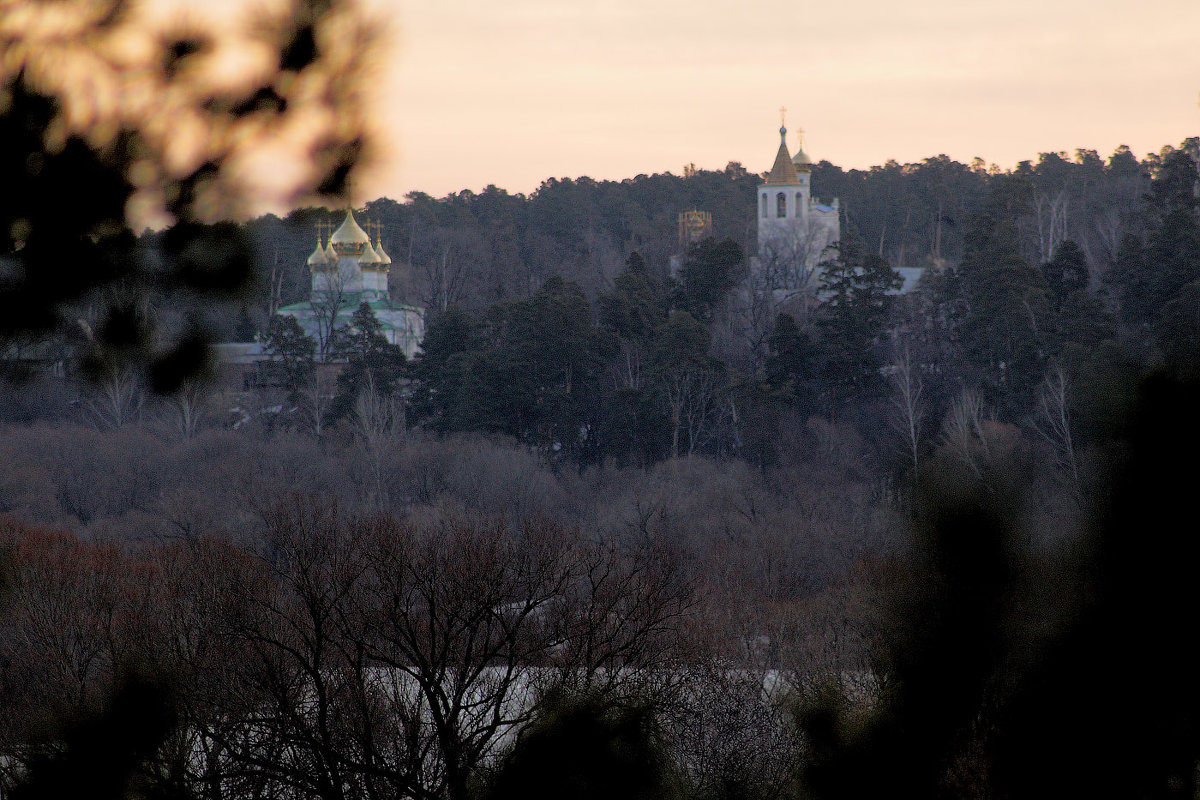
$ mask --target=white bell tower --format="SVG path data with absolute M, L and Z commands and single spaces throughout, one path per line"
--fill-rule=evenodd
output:
M 789 152 L 786 141 L 787 127 L 781 118 L 780 142 L 772 168 L 757 189 L 758 266 L 770 272 L 787 286 L 781 287 L 793 291 L 811 283 L 826 248 L 841 238 L 838 201 L 829 206 L 815 202 L 811 195 L 811 160 L 804 151 L 802 140 L 794 158 Z M 781 115 L 787 110 L 780 108 Z

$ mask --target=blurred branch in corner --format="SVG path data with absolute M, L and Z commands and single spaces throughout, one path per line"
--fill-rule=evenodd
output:
M 160 4 L 108 0 L 0 1 L 0 298 L 0 352 L 33 342 L 67 342 L 83 375 L 99 381 L 119 371 L 135 371 L 154 390 L 168 393 L 204 371 L 210 356 L 206 313 L 214 304 L 244 296 L 255 280 L 249 243 L 235 219 L 300 203 L 331 202 L 346 195 L 353 169 L 369 155 L 367 106 L 361 95 L 376 36 L 368 18 L 352 2 L 305 0 L 275 5 L 249 4 L 243 12 L 205 21 L 199 9 L 182 4 L 165 14 Z

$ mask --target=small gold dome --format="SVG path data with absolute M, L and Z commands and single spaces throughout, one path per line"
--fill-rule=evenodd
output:
M 796 153 L 792 158 L 792 162 L 798 172 L 808 172 L 814 162 L 808 154 L 803 150 L 803 129 L 798 132 L 798 149 Z
M 318 236 L 315 251 L 307 258 L 307 265 L 311 267 L 324 267 L 329 265 L 330 260 L 325 250 L 320 241 Z
M 382 260 L 372 247 L 368 241 L 364 246 L 362 254 L 358 260 L 360 265 L 377 265 L 382 264 Z
M 392 261 L 388 255 L 382 247 L 381 240 L 377 237 L 374 247 L 375 251 L 379 257 L 381 262 L 386 265 L 390 265 Z

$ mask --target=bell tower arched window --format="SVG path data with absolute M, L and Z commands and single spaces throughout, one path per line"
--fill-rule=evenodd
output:
M 761 216 L 765 218 L 768 217 L 768 195 L 764 192 L 761 197 Z
M 786 217 L 786 195 L 783 191 L 776 194 L 776 216 L 780 218 Z

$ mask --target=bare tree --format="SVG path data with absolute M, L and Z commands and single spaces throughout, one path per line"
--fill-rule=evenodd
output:
M 317 354 L 320 361 L 327 361 L 333 354 L 338 326 L 338 318 L 346 301 L 346 292 L 351 266 L 342 267 L 340 263 L 334 270 L 320 273 L 326 277 L 321 289 L 312 292 L 311 300 L 316 324 L 317 342 Z
M 741 343 L 740 353 L 736 345 L 731 352 L 721 354 L 727 362 L 737 363 L 736 359 L 749 357 L 747 368 L 751 371 L 762 366 L 767 357 L 767 342 L 777 316 L 784 303 L 780 301 L 775 290 L 752 273 L 733 294 L 729 304 L 729 314 L 722 320 L 728 328 L 727 334 L 719 329 L 715 337 L 719 347 L 727 338 Z M 786 304 L 795 305 L 794 298 Z
M 272 793 L 289 789 L 326 800 L 363 796 L 362 777 L 355 765 L 361 763 L 354 700 L 369 680 L 365 666 L 341 636 L 345 606 L 364 572 L 362 547 L 357 546 L 356 531 L 344 525 L 336 504 L 296 498 L 290 504 L 278 503 L 267 514 L 265 548 L 258 562 L 246 565 L 240 572 L 225 572 L 220 600 L 214 609 L 220 616 L 220 627 L 233 645 L 247 654 L 236 662 L 237 675 L 228 675 L 233 691 L 225 700 L 237 724 L 212 732 L 237 774 L 267 787 Z
M 722 383 L 721 376 L 713 370 L 701 370 L 694 377 L 689 388 L 682 395 L 682 414 L 680 419 L 687 434 L 687 457 L 692 457 L 697 449 L 710 442 L 715 435 L 723 412 L 732 411 L 732 406 L 720 402 Z
M 581 545 L 557 524 L 533 519 L 513 528 L 500 522 L 446 518 L 417 527 L 383 516 L 349 517 L 330 501 L 298 497 L 267 510 L 264 548 L 255 563 L 217 572 L 219 599 L 211 603 L 229 644 L 234 675 L 224 665 L 208 664 L 229 686 L 221 695 L 223 725 L 206 716 L 205 736 L 223 771 L 242 785 L 340 800 L 360 797 L 465 798 L 471 784 L 509 738 L 533 718 L 545 693 L 554 685 L 619 687 L 677 683 L 682 672 L 674 643 L 688 600 L 672 558 Z
M 355 429 L 364 458 L 370 472 L 370 488 L 366 501 L 375 508 L 382 511 L 388 505 L 386 484 L 383 475 L 384 461 L 389 453 L 401 439 L 405 428 L 403 403 L 395 394 L 385 395 L 376 388 L 372 373 L 368 369 L 366 373 L 366 383 L 356 399 L 354 415 Z
M 92 398 L 85 403 L 95 425 L 102 430 L 117 429 L 138 419 L 145 399 L 140 375 L 130 366 L 118 366 L 110 369 L 104 377 L 96 383 Z
M 198 379 L 192 379 L 185 382 L 166 402 L 171 413 L 174 430 L 184 441 L 195 436 L 206 418 L 208 386 Z
M 712 423 L 716 413 L 718 379 L 712 370 L 692 365 L 677 367 L 663 377 L 663 390 L 667 403 L 671 428 L 671 457 L 676 459 L 680 456 L 681 435 L 686 434 L 687 456 L 691 456 L 694 452 L 711 434 Z
M 336 380 L 329 370 L 318 365 L 311 372 L 307 379 L 296 391 L 299 407 L 312 435 L 319 437 L 323 434 L 325 421 L 336 393 Z
M 959 397 L 954 400 L 943 424 L 942 437 L 942 444 L 959 461 L 967 468 L 976 479 L 982 478 L 984 465 L 990 457 L 989 438 L 984 426 L 986 418 L 983 402 L 977 393 L 965 389 Z
M 612 376 L 615 387 L 629 389 L 640 390 L 645 388 L 648 356 L 645 346 L 639 341 L 622 338 L 619 345 L 620 349 L 619 357 L 612 362 Z
M 576 549 L 573 574 L 563 593 L 554 628 L 557 632 L 549 660 L 557 667 L 559 684 L 577 691 L 598 691 L 610 694 L 634 693 L 653 701 L 678 700 L 680 687 L 690 680 L 688 657 L 701 661 L 688 634 L 689 614 L 696 602 L 690 578 L 684 570 L 681 551 L 663 543 L 643 540 L 622 547 L 600 541 Z
M 1051 260 L 1059 245 L 1068 238 L 1068 218 L 1069 196 L 1064 189 L 1052 195 L 1045 192 L 1037 192 L 1034 198 L 1034 209 L 1038 235 L 1038 263 L 1045 263 Z
M 249 750 L 252 742 L 269 734 L 258 699 L 244 682 L 256 650 L 247 647 L 244 639 L 230 634 L 243 628 L 238 617 L 246 612 L 267 582 L 263 569 L 248 552 L 229 543 L 199 536 L 187 540 L 155 543 L 143 553 L 153 567 L 154 604 L 140 634 L 154 643 L 149 661 L 164 675 L 176 676 L 176 700 L 181 720 L 163 757 L 199 798 L 268 797 L 261 771 L 246 766 L 236 756 Z
M 800 743 L 784 692 L 773 684 L 771 673 L 753 669 L 730 669 L 723 664 L 707 670 L 690 686 L 683 703 L 665 713 L 665 725 L 675 757 L 700 797 L 750 797 L 769 800 L 788 796 L 794 767 L 800 756 Z
M 889 379 L 893 389 L 891 403 L 897 413 L 891 418 L 892 426 L 900 436 L 907 454 L 914 470 L 918 468 L 921 439 L 925 413 L 923 398 L 923 385 L 918 367 L 914 368 L 909 348 L 906 342 L 901 350 L 898 345 L 892 363 L 889 367 Z
M 122 669 L 136 663 L 150 651 L 140 631 L 151 581 L 112 544 L 84 543 L 70 533 L 25 526 L 0 518 L 0 551 L 6 555 L 6 596 L 0 623 L 0 716 L 0 792 L 6 791 L 46 750 L 35 743 L 60 726 L 78 721 L 98 709 L 114 686 Z
M 1076 493 L 1081 489 L 1077 458 L 1073 438 L 1070 411 L 1070 383 L 1061 367 L 1056 365 L 1044 378 L 1038 394 L 1038 412 L 1033 422 L 1034 428 L 1053 449 L 1058 467 L 1069 476 Z
M 425 292 L 423 302 L 427 308 L 443 311 L 453 305 L 463 303 L 468 297 L 471 282 L 475 279 L 473 264 L 479 263 L 487 250 L 478 234 L 472 231 L 456 231 L 444 228 L 436 228 L 433 232 L 432 252 L 422 262 L 420 266 L 424 279 Z M 409 251 L 411 260 L 416 230 L 414 221 Z
M 374 527 L 366 603 L 357 613 L 370 621 L 374 632 L 368 645 L 372 663 L 384 668 L 393 682 L 388 701 L 396 707 L 392 719 L 412 721 L 405 740 L 412 743 L 406 755 L 409 772 L 417 765 L 413 754 L 420 754 L 421 782 L 427 795 L 464 799 L 473 772 L 494 753 L 505 733 L 528 720 L 551 672 L 531 669 L 551 656 L 559 635 L 555 605 L 568 588 L 573 573 L 570 548 L 560 529 L 548 523 L 530 523 L 513 532 L 498 524 L 448 521 L 435 530 L 422 531 L 381 521 Z
M 822 255 L 831 243 L 828 230 L 812 217 L 808 217 L 790 232 L 773 237 L 766 242 L 759 255 L 752 279 L 758 288 L 771 293 L 778 304 L 804 293 L 812 293 L 816 287 L 816 279 Z
M 610 235 L 590 217 L 580 237 L 587 263 L 581 265 L 570 278 L 579 284 L 590 295 L 598 291 L 603 291 L 611 288 L 615 276 L 621 271 L 624 260 L 622 253 L 614 244 Z
M 732 297 L 727 323 L 733 337 L 742 342 L 751 362 L 750 369 L 760 367 L 766 357 L 766 343 L 780 310 L 798 311 L 802 319 L 812 302 L 817 286 L 822 256 L 831 244 L 829 230 L 811 218 L 807 218 L 792 231 L 770 238 L 754 260 L 748 276 Z
M 268 290 L 266 309 L 268 321 L 274 317 L 281 304 L 282 288 L 284 272 L 280 264 L 280 251 L 279 244 L 274 244 L 270 273 L 267 286 Z
M 404 410 L 403 405 L 395 394 L 386 395 L 377 389 L 370 370 L 365 371 L 366 383 L 356 399 L 354 416 L 356 433 L 369 447 L 378 450 L 398 440 L 404 431 Z

